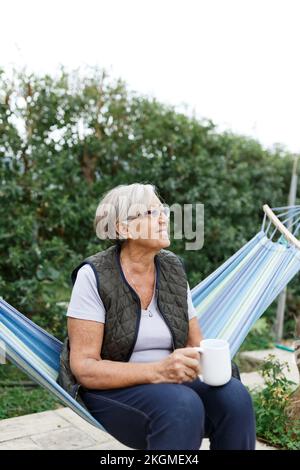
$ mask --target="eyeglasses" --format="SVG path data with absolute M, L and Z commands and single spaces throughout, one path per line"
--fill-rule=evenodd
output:
M 126 220 L 126 221 L 130 221 L 138 218 L 142 218 L 146 216 L 150 216 L 153 218 L 158 218 L 162 212 L 168 219 L 170 215 L 170 210 L 169 206 L 165 205 L 163 207 L 150 209 L 143 213 L 141 214 L 140 212 L 138 215 L 134 216 L 129 216 Z

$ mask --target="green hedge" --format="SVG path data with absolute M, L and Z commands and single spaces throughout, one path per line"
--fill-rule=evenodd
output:
M 291 171 L 291 155 L 279 146 L 267 151 L 256 141 L 246 136 L 218 132 L 213 122 L 208 120 L 199 121 L 153 99 L 131 92 L 122 80 L 113 80 L 103 71 L 95 70 L 68 74 L 63 69 L 56 77 L 31 75 L 21 71 L 9 77 L 3 70 L 0 75 L 0 253 L 0 293 L 9 302 L 62 339 L 65 333 L 65 307 L 61 302 L 68 301 L 71 291 L 70 272 L 85 257 L 107 247 L 95 237 L 92 224 L 95 210 L 102 193 L 120 183 L 147 182 L 155 184 L 166 203 L 205 203 L 205 242 L 201 251 L 184 251 L 185 241 L 173 241 L 169 248 L 184 257 L 191 287 L 203 279 L 259 230 L 262 219 L 262 203 L 268 203 L 272 206 L 286 205 Z M 294 281 L 289 299 L 288 322 L 297 308 L 300 293 Z M 274 305 L 268 313 L 273 315 Z

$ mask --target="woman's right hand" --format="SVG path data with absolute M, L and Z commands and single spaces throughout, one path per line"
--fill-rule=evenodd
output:
M 199 352 L 192 347 L 188 347 L 184 348 L 180 348 L 176 349 L 166 358 L 157 363 L 157 369 L 158 377 L 156 381 L 158 383 L 166 382 L 171 383 L 181 383 L 195 380 L 201 372 L 200 363 L 200 357 Z

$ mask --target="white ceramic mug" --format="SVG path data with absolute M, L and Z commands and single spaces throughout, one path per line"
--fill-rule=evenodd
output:
M 226 384 L 231 378 L 232 374 L 230 350 L 228 341 L 221 339 L 205 339 L 200 342 L 200 347 L 194 347 L 201 355 L 200 362 L 202 375 L 199 376 L 203 381 L 205 383 L 212 386 L 218 386 Z

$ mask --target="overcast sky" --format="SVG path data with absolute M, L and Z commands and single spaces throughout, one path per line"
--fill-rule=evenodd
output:
M 229 129 L 238 133 L 255 137 L 266 147 L 270 147 L 275 143 L 280 143 L 293 152 L 300 152 L 300 0 L 37 0 L 1 0 L 0 7 L 1 20 L 0 35 L 0 66 L 9 68 L 14 65 L 20 67 L 26 65 L 29 71 L 55 72 L 61 63 L 69 69 L 96 65 L 106 68 L 113 77 L 122 77 L 128 84 L 129 88 L 178 106 L 187 105 L 187 112 L 195 111 L 198 117 L 211 119 L 218 125 L 220 130 Z

